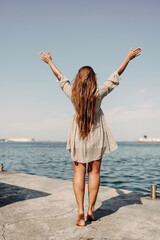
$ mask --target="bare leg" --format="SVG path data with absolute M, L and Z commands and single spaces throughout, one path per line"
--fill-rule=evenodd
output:
M 93 216 L 94 208 L 96 201 L 98 193 L 100 181 L 100 173 L 101 159 L 98 160 L 94 161 L 88 163 L 88 189 L 89 205 L 88 209 L 87 220 L 94 220 L 94 214 Z
M 78 215 L 76 224 L 79 226 L 85 226 L 84 213 L 84 203 L 85 185 L 85 179 L 86 169 L 86 165 L 85 163 L 81 163 L 75 162 L 73 161 L 74 172 L 73 179 L 73 187 L 77 204 L 78 208 Z

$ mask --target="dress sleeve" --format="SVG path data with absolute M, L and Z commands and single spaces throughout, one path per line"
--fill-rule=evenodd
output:
M 118 85 L 119 85 L 119 82 L 121 78 L 120 77 L 120 76 L 116 70 L 115 72 L 111 74 L 107 80 L 99 87 L 98 88 L 98 94 L 99 94 L 101 99 L 103 99 L 103 97 L 104 97 L 109 93 Z
M 58 78 L 60 80 L 55 81 L 59 83 L 59 85 L 66 95 L 71 99 L 72 92 L 72 88 L 70 82 L 64 75 L 60 74 L 59 73 Z

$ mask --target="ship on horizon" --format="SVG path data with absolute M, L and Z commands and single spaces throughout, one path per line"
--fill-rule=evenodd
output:
M 154 137 L 156 138 L 148 137 L 145 135 L 144 136 L 133 142 L 137 142 L 141 143 L 139 142 L 146 143 L 160 143 L 160 138 Z

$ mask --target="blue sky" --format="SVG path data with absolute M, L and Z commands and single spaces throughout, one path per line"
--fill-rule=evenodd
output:
M 50 52 L 54 62 L 63 74 L 72 82 L 79 68 L 84 65 L 89 65 L 93 67 L 97 75 L 99 85 L 103 83 L 107 78 L 122 62 L 130 48 L 142 47 L 142 55 L 131 61 L 126 70 L 121 76 L 121 81 L 119 86 L 103 100 L 102 107 L 115 140 L 134 140 L 145 135 L 152 137 L 160 137 L 160 113 L 159 109 L 160 103 L 160 79 L 159 75 L 160 37 L 160 2 L 156 0 L 150 1 L 139 0 L 132 1 L 82 0 L 37 1 L 1 0 L 0 4 L 1 52 L 0 64 L 1 68 L 0 75 L 0 138 L 27 137 L 32 137 L 38 140 L 66 140 L 69 126 L 74 110 L 69 99 L 64 94 L 59 87 L 55 77 L 47 64 L 42 61 L 39 56 L 39 51 Z

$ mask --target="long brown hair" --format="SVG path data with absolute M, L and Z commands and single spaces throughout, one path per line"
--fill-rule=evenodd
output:
M 77 115 L 76 120 L 78 125 L 80 137 L 84 140 L 86 138 L 88 138 L 88 136 L 91 130 L 92 126 L 96 122 L 95 115 L 96 98 L 97 80 L 96 75 L 92 68 L 89 66 L 85 66 L 81 68 L 80 68 L 76 77 L 73 84 L 72 91 L 72 100 L 75 106 L 75 108 Z

